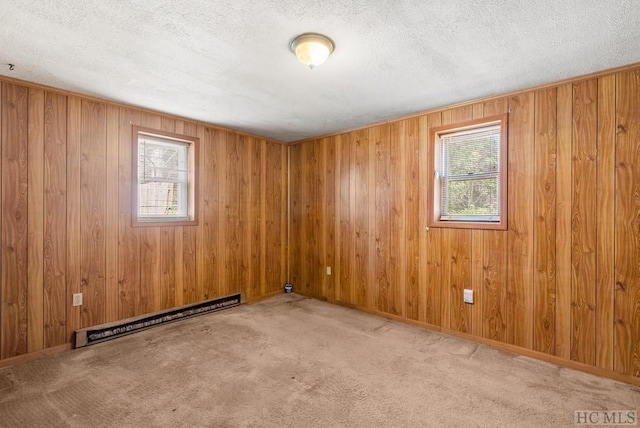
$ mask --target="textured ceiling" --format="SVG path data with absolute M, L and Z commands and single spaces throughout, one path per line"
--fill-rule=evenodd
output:
M 434 1 L 313 0 L 303 1 L 281 0 L 0 0 L 0 65 L 0 74 L 161 111 L 289 142 L 311 136 L 344 130 L 449 104 L 502 93 L 640 61 L 640 0 L 544 0 L 530 1 L 466 0 Z M 303 32 L 323 32 L 336 42 L 336 50 L 326 63 L 311 70 L 299 63 L 289 50 L 290 39 Z M 15 63 L 15 70 L 10 72 L 7 63 Z

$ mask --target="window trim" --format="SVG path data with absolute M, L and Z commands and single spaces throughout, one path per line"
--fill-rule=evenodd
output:
M 429 132 L 427 176 L 428 180 L 428 217 L 427 221 L 428 227 L 441 228 L 507 230 L 508 174 L 508 113 L 486 117 L 448 125 L 444 125 L 431 128 Z M 499 193 L 498 198 L 500 206 L 499 221 L 475 221 L 450 219 L 446 220 L 441 219 L 440 179 L 435 176 L 439 165 L 441 155 L 440 142 L 441 135 L 487 127 L 500 124 L 500 164 Z
M 185 135 L 179 134 L 133 125 L 132 128 L 132 158 L 131 181 L 131 197 L 132 201 L 131 212 L 132 227 L 155 227 L 178 226 L 194 226 L 198 224 L 198 166 L 199 138 Z M 174 219 L 161 217 L 155 218 L 146 218 L 142 219 L 138 217 L 139 188 L 138 175 L 138 153 L 139 139 L 140 135 L 153 137 L 161 139 L 174 141 L 178 143 L 187 145 L 187 218 L 178 218 Z

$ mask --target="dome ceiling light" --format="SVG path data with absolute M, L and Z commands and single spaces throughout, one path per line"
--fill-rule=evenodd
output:
M 295 54 L 299 61 L 306 65 L 311 69 L 325 62 L 334 49 L 334 44 L 332 40 L 323 35 L 315 33 L 305 33 L 294 38 L 290 45 L 291 51 Z

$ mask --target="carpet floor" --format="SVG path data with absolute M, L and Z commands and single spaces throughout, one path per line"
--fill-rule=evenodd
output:
M 283 295 L 268 300 L 165 325 L 111 341 L 6 368 L 0 369 L 0 427 L 415 427 L 573 427 L 575 410 L 639 410 L 640 388 L 498 350 L 472 342 L 293 294 Z

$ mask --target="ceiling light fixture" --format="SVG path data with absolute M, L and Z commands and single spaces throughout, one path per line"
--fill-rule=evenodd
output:
M 299 61 L 306 65 L 311 69 L 325 62 L 334 49 L 334 44 L 332 40 L 323 35 L 315 33 L 305 33 L 298 36 L 291 42 L 290 47 L 291 51 L 295 54 Z

